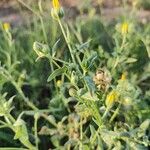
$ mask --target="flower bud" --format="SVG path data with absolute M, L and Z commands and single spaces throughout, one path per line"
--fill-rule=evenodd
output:
M 77 90 L 76 92 L 75 88 L 71 87 L 69 90 L 69 95 L 73 97 L 77 94 Z
M 107 107 L 109 107 L 109 108 L 113 106 L 114 102 L 116 102 L 117 101 L 119 96 L 117 92 L 114 90 L 112 91 L 108 94 L 106 98 L 106 102 L 105 102 Z
M 38 56 L 37 60 L 40 58 L 45 57 L 48 53 L 48 46 L 44 44 L 38 42 L 34 42 L 33 47 L 34 52 L 35 51 Z
M 124 35 L 128 33 L 129 27 L 128 22 L 127 24 L 126 22 L 122 24 L 121 29 L 121 33 Z
M 56 83 L 57 87 L 61 87 L 62 85 L 62 81 L 60 80 L 59 79 Z
M 53 19 L 57 20 L 63 18 L 64 14 L 64 11 L 60 4 L 58 0 L 53 0 L 52 5 L 53 3 L 53 7 L 51 11 L 51 15 Z
M 71 82 L 72 84 L 76 84 L 78 79 L 78 78 L 75 71 L 72 71 L 71 76 Z
M 127 73 L 125 71 L 123 74 L 122 72 L 121 79 L 119 79 L 123 81 L 126 80 Z
M 9 23 L 4 23 L 3 26 L 3 28 L 7 33 L 10 29 L 11 28 Z

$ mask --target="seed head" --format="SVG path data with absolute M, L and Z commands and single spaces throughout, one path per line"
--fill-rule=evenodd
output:
M 95 76 L 93 77 L 93 81 L 94 81 L 96 85 L 99 90 L 106 91 L 108 88 L 111 82 L 111 77 L 110 73 L 107 69 L 103 68 L 102 70 L 101 68 L 97 70 Z

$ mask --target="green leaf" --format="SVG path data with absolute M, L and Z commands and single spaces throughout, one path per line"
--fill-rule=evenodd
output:
M 51 141 L 55 147 L 59 147 L 60 145 L 59 140 L 60 142 L 61 136 L 57 135 L 55 135 L 51 137 Z
M 137 61 L 137 59 L 135 58 L 128 58 L 126 61 L 126 63 L 133 63 Z
M 88 87 L 89 91 L 91 92 L 96 90 L 95 85 L 91 77 L 89 76 L 85 76 L 84 79 L 85 82 L 87 87 Z
M 80 45 L 77 45 L 77 50 L 81 52 L 86 52 L 84 50 L 89 48 L 89 43 L 90 45 L 91 40 L 88 41 Z
M 58 45 L 60 41 L 60 40 L 59 38 L 53 46 L 52 49 L 52 56 L 54 57 L 56 53 L 56 51 L 58 47 Z
M 14 128 L 15 134 L 14 139 L 16 140 L 17 139 L 21 139 L 28 140 L 29 137 L 28 136 L 27 128 L 24 121 L 22 119 L 18 118 L 16 122 L 14 124 Z
M 146 119 L 140 126 L 140 127 L 142 130 L 146 130 L 150 128 L 150 119 Z
M 87 63 L 87 68 L 89 69 L 93 66 L 94 62 L 98 57 L 98 56 L 97 52 L 95 52 L 88 58 Z
M 66 71 L 67 69 L 67 67 L 65 65 L 64 67 L 57 69 L 48 77 L 47 82 L 49 82 L 55 78 L 55 77 L 60 75 Z
M 94 135 L 95 137 L 96 132 L 95 128 L 91 125 L 90 126 L 90 133 L 91 131 L 90 142 L 91 142 L 93 138 Z
M 90 150 L 90 147 L 87 145 L 83 145 L 83 149 L 86 150 Z

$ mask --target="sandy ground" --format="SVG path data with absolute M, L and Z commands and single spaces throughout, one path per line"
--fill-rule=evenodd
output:
M 18 0 L 0 0 L 0 21 L 5 22 L 9 22 L 14 25 L 20 25 L 24 23 L 23 14 L 18 11 L 19 6 L 22 6 L 16 1 Z M 101 12 L 102 18 L 104 18 L 106 20 L 111 21 L 122 14 L 123 14 L 123 9 L 121 6 L 121 0 L 105 0 L 105 2 L 101 5 L 103 6 Z M 70 13 L 68 14 L 72 14 L 73 18 L 77 13 L 77 8 L 80 7 L 81 3 L 80 4 L 81 0 L 61 0 L 62 5 L 67 8 Z M 150 10 L 146 10 L 140 9 L 136 14 L 138 20 L 144 23 L 150 22 Z M 93 0 L 92 4 L 94 7 L 98 7 L 99 2 L 101 2 L 101 0 Z M 33 1 L 37 2 L 39 0 L 32 0 L 33 3 Z M 26 16 L 30 16 L 32 14 L 30 13 Z M 43 1 L 47 1 L 49 0 L 45 0 Z M 84 3 L 81 4 L 84 5 Z M 70 15 L 69 18 L 71 17 Z M 25 12 L 27 12 L 26 10 Z

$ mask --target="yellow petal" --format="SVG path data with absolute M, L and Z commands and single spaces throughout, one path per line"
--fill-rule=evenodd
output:
M 116 100 L 117 102 L 118 97 L 118 93 L 114 90 L 112 91 L 107 95 L 106 100 L 106 105 L 107 107 L 111 107 L 114 103 Z
M 121 76 L 121 80 L 126 80 L 126 77 L 127 75 L 125 71 Z
M 127 34 L 128 32 L 129 27 L 128 22 L 127 24 L 126 22 L 122 24 L 121 29 L 122 34 Z
M 8 23 L 4 23 L 3 26 L 4 30 L 7 31 L 10 29 L 10 24 Z
M 59 0 L 53 0 L 53 8 L 56 9 L 60 9 L 60 5 Z

